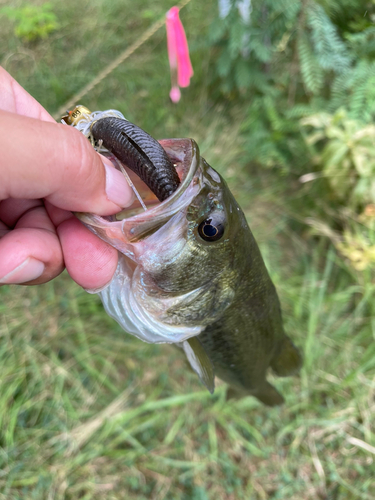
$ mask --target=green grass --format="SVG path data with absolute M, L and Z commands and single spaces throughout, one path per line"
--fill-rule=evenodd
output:
M 284 407 L 268 409 L 252 398 L 226 402 L 226 386 L 219 382 L 213 397 L 208 393 L 188 367 L 183 355 L 171 346 L 147 345 L 126 334 L 104 313 L 98 298 L 84 292 L 65 274 L 47 285 L 32 288 L 0 287 L 0 422 L 0 500 L 148 499 L 161 500 L 368 499 L 375 499 L 375 432 L 373 418 L 375 407 L 374 286 L 370 275 L 358 277 L 325 241 L 312 239 L 298 217 L 292 213 L 284 181 L 269 171 L 265 174 L 248 165 L 242 155 L 242 140 L 239 135 L 242 116 L 235 103 L 212 104 L 208 92 L 211 53 L 205 47 L 204 35 L 216 8 L 216 2 L 193 2 L 181 13 L 188 32 L 195 74 L 191 88 L 184 90 L 181 103 L 176 107 L 169 102 L 169 78 L 163 29 L 81 102 L 93 110 L 116 108 L 157 137 L 190 136 L 197 140 L 206 159 L 225 176 L 248 217 L 282 301 L 286 329 L 304 352 L 304 367 L 299 377 L 272 380 L 287 399 Z M 45 41 L 26 45 L 14 36 L 12 24 L 0 17 L 0 61 L 52 114 L 170 7 L 174 2 L 137 2 L 137 10 L 129 0 L 68 2 L 51 2 L 61 27 Z

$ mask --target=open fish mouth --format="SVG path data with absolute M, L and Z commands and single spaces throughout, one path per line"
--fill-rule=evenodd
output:
M 76 213 L 75 215 L 93 232 L 119 250 L 127 255 L 123 243 L 135 243 L 153 232 L 164 224 L 174 215 L 185 208 L 198 192 L 202 182 L 202 173 L 199 167 L 200 161 L 198 145 L 191 139 L 168 139 L 157 141 L 144 131 L 124 118 L 118 110 L 97 111 L 93 112 L 79 104 L 73 111 L 68 111 L 61 121 L 78 129 L 89 139 L 96 151 L 109 158 L 117 169 L 122 172 L 135 192 L 137 198 L 131 206 L 112 216 L 102 216 L 98 214 Z
M 76 213 L 77 217 L 95 234 L 106 241 L 123 253 L 131 257 L 134 253 L 134 244 L 150 235 L 165 224 L 175 215 L 180 212 L 185 211 L 202 187 L 202 174 L 199 168 L 199 148 L 193 139 L 166 139 L 158 141 L 170 159 L 180 179 L 180 183 L 176 190 L 166 199 L 160 202 L 155 195 L 139 177 L 124 165 L 131 182 L 134 186 L 142 201 L 136 198 L 132 205 L 111 216 L 101 216 L 96 214 Z M 115 167 L 119 169 L 119 160 L 110 153 L 104 153 L 113 163 Z M 130 251 L 129 244 L 133 247 Z

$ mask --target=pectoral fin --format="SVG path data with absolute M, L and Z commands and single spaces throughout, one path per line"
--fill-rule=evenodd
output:
M 211 394 L 213 394 L 215 386 L 215 376 L 213 364 L 208 356 L 201 343 L 197 337 L 191 337 L 191 338 L 183 342 L 183 348 L 190 364 L 193 369 L 197 374 L 203 384 L 204 384 Z

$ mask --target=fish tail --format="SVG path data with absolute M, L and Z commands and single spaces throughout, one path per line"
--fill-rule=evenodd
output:
M 284 397 L 268 382 L 266 380 L 259 390 L 255 393 L 252 394 L 264 404 L 268 406 L 275 406 L 280 405 L 284 403 Z
M 299 351 L 290 339 L 285 335 L 280 344 L 278 349 L 270 363 L 272 368 L 276 375 L 283 377 L 292 375 L 298 372 L 302 365 L 302 357 Z

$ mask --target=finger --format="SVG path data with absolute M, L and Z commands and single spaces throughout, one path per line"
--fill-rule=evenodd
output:
M 46 211 L 44 205 L 34 207 L 25 212 L 15 225 L 15 229 L 25 229 L 29 228 L 38 229 L 43 229 L 52 233 L 56 234 L 56 229 L 48 215 Z
M 10 230 L 4 223 L 0 221 L 0 238 L 9 232 Z
M 44 283 L 52 279 L 62 272 L 63 268 L 63 257 L 61 247 L 57 235 L 49 230 L 44 229 L 24 228 L 11 230 L 0 239 L 0 284 L 37 284 Z
M 17 199 L 9 198 L 2 201 L 0 208 L 0 215 L 1 219 L 9 228 L 13 228 L 21 217 L 28 212 L 39 206 L 43 207 L 43 203 L 42 200 L 33 200 Z
M 78 284 L 87 289 L 93 290 L 101 288 L 111 280 L 116 269 L 118 257 L 117 250 L 116 250 L 98 238 L 86 228 L 76 218 L 71 218 L 60 224 L 57 230 L 63 250 L 65 265 L 70 275 Z
M 51 123 L 24 117 L 11 113 L 0 111 L 0 132 L 2 139 L 2 152 L 0 164 L 0 199 L 13 198 L 24 198 L 28 199 L 45 198 L 51 203 L 59 208 L 72 211 L 86 211 L 106 215 L 116 213 L 120 207 L 128 206 L 133 201 L 133 193 L 122 174 L 113 167 L 110 161 L 98 155 L 84 136 L 76 130 L 66 125 Z
M 54 122 L 54 120 L 45 109 L 18 84 L 1 66 L 0 69 L 0 109 L 18 114 L 19 115 L 23 115 L 46 121 Z
M 0 220 L 0 238 L 4 236 L 8 231 L 9 233 L 10 228 L 3 222 L 5 221 Z M 1 211 L 2 203 L 0 200 L 0 213 L 1 215 Z M 1 216 L 0 218 L 1 220 Z
M 75 217 L 72 212 L 58 208 L 53 205 L 46 200 L 45 199 L 44 204 L 47 212 L 55 227 L 57 227 L 64 221 L 70 218 L 75 218 Z
M 7 215 L 8 223 L 16 228 L 11 231 L 3 231 L 4 236 L 0 241 L 0 284 L 37 284 L 46 282 L 60 274 L 63 268 L 63 258 L 60 244 L 53 224 L 40 200 L 7 200 L 1 204 L 2 215 Z M 10 210 L 13 203 L 14 210 Z M 5 229 L 6 225 L 2 223 Z
M 74 280 L 83 287 L 90 290 L 96 290 L 101 288 L 107 284 L 111 279 L 117 266 L 117 251 L 112 248 L 95 236 L 79 222 L 72 213 L 55 207 L 49 203 L 45 202 L 46 209 L 57 230 L 60 237 L 67 269 Z

